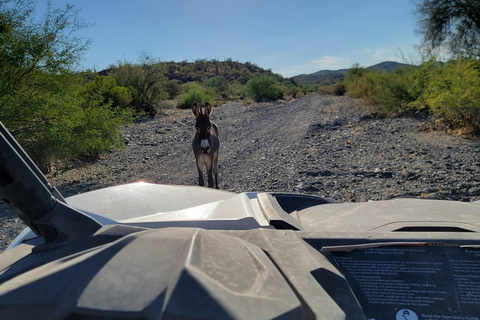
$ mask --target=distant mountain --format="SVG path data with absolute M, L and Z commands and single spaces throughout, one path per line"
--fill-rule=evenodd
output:
M 298 84 L 302 84 L 306 85 L 313 84 L 327 85 L 335 83 L 344 77 L 349 69 L 341 69 L 337 70 L 323 70 L 310 74 L 303 74 L 292 77 L 293 80 Z M 390 61 L 386 61 L 367 68 L 373 71 L 379 71 L 390 72 L 397 68 L 407 66 L 409 65 Z
M 367 68 L 370 69 L 373 71 L 381 71 L 390 72 L 398 68 L 402 67 L 409 66 L 408 64 L 399 63 L 390 61 L 385 61 L 387 62 L 383 62 Z
M 326 85 L 334 83 L 343 78 L 346 73 L 349 69 L 342 69 L 338 70 L 323 70 L 310 74 L 306 75 L 304 74 L 292 77 L 297 84 L 305 84 L 303 85 L 315 84 Z

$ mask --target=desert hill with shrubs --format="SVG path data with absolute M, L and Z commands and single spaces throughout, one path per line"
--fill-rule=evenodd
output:
M 301 97 L 313 92 L 353 96 L 366 100 L 376 113 L 385 116 L 426 114 L 440 120 L 451 130 L 465 128 L 472 133 L 480 133 L 480 66 L 478 44 L 464 41 L 467 47 L 453 48 L 451 61 L 438 61 L 436 57 L 427 55 L 419 65 L 399 67 L 399 63 L 387 62 L 366 69 L 356 65 L 347 70 L 321 71 L 312 74 L 286 78 L 248 62 L 242 63 L 227 59 L 223 61 L 201 59 L 191 62 L 162 62 L 142 52 L 136 62 L 121 61 L 100 72 L 90 70 L 78 71 L 80 62 L 89 45 L 88 39 L 71 36 L 88 25 L 77 18 L 78 11 L 68 4 L 64 9 L 48 10 L 43 19 L 36 19 L 34 1 L 8 0 L 0 13 L 0 20 L 9 22 L 1 31 L 0 58 L 0 120 L 15 137 L 44 172 L 48 172 L 53 161 L 67 159 L 91 158 L 124 145 L 119 130 L 126 124 L 154 116 L 166 108 L 189 108 L 195 100 L 201 104 L 207 100 L 214 105 L 241 100 L 245 103 L 283 99 L 287 100 Z M 478 32 L 478 27 L 468 27 L 466 31 Z M 437 47 L 434 42 L 430 49 Z
M 202 103 L 208 100 L 218 104 L 228 101 L 247 100 L 258 101 L 297 98 L 306 94 L 305 88 L 297 86 L 291 78 L 285 78 L 280 75 L 257 66 L 250 62 L 242 63 L 228 59 L 223 61 L 199 59 L 193 62 L 184 61 L 178 62 L 167 62 L 157 61 L 148 57 L 142 57 L 138 63 L 120 62 L 96 74 L 97 80 L 103 81 L 107 79 L 113 79 L 116 87 L 123 87 L 115 91 L 122 92 L 122 96 L 117 96 L 112 99 L 114 106 L 130 107 L 141 115 L 153 116 L 163 108 L 168 107 L 189 108 L 194 101 Z
M 349 67 L 348 69 L 328 70 L 321 70 L 311 74 L 303 74 L 292 77 L 292 80 L 296 83 L 303 86 L 308 86 L 313 84 L 322 85 L 329 85 L 334 84 L 344 78 L 346 73 L 351 69 Z M 400 67 L 409 66 L 406 64 L 389 61 L 385 61 L 375 65 L 365 68 L 373 71 L 384 72 L 391 72 Z
M 319 87 L 318 93 L 325 94 L 347 95 L 365 100 L 370 106 L 373 113 L 383 117 L 390 117 L 399 115 L 429 117 L 433 128 L 475 136 L 480 132 L 480 62 L 476 59 L 460 58 L 447 61 L 439 61 L 436 57 L 432 57 L 418 65 L 400 65 L 385 73 L 385 67 L 396 66 L 392 64 L 383 64 L 382 68 L 365 68 L 355 65 L 347 71 L 342 79 L 334 84 Z

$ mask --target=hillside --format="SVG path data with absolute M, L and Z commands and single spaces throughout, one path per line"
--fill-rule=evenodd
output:
M 295 86 L 290 78 L 286 79 L 268 69 L 264 69 L 250 62 L 242 63 L 227 58 L 223 61 L 199 59 L 193 62 L 186 61 L 176 62 L 163 62 L 156 59 L 149 59 L 145 58 L 136 63 L 126 61 L 113 65 L 97 74 L 92 74 L 86 82 L 94 80 L 93 89 L 102 90 L 105 101 L 112 101 L 114 107 L 126 108 L 135 112 L 135 116 L 153 116 L 161 109 L 175 105 L 180 108 L 189 108 L 194 101 L 204 101 L 209 100 L 218 103 L 248 98 L 254 100 L 286 98 L 296 97 L 305 95 L 302 89 Z M 249 91 L 248 82 L 252 79 L 257 79 L 251 82 L 266 80 L 269 84 L 268 92 L 264 90 Z M 261 95 L 255 96 L 259 91 Z
M 304 74 L 292 77 L 297 84 L 305 84 L 303 85 L 315 84 L 326 85 L 334 83 L 343 78 L 348 69 L 341 69 L 339 70 L 323 70 L 310 74 L 306 75 Z
M 217 86 L 223 84 L 229 84 L 236 83 L 243 85 L 251 78 L 255 76 L 265 75 L 275 78 L 282 83 L 291 81 L 282 77 L 281 75 L 273 73 L 270 69 L 264 69 L 250 62 L 243 63 L 229 59 L 222 61 L 214 60 L 199 59 L 192 62 L 185 61 L 177 62 L 172 61 L 168 62 L 159 62 L 155 64 L 155 70 L 161 71 L 166 77 L 168 81 L 175 80 L 180 83 L 195 82 L 203 83 L 206 81 L 213 81 L 212 85 Z M 104 76 L 109 75 L 119 67 L 113 66 L 108 69 L 101 71 L 99 74 Z
M 194 62 L 181 61 L 183 62 L 161 62 L 167 69 L 166 75 L 169 80 L 177 80 L 183 83 L 192 81 L 199 82 L 203 82 L 207 80 L 215 78 L 220 81 L 225 81 L 229 83 L 237 82 L 244 85 L 252 76 L 259 75 L 265 75 L 277 78 L 278 81 L 283 82 L 285 79 L 281 76 L 272 72 L 271 70 L 266 70 L 250 62 L 242 63 L 228 59 L 224 61 L 214 60 L 207 60 L 201 59 Z
M 297 84 L 301 84 L 305 85 L 314 84 L 327 85 L 332 84 L 342 79 L 349 69 L 341 69 L 339 70 L 323 70 L 310 74 L 304 75 L 306 74 L 299 75 L 292 78 Z M 405 64 L 390 61 L 386 61 L 366 68 L 375 71 L 379 71 L 390 72 L 399 67 L 408 66 Z

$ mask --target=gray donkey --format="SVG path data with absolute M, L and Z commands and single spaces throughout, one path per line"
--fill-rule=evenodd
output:
M 196 163 L 199 175 L 199 186 L 204 186 L 203 169 L 204 165 L 206 167 L 208 182 L 208 187 L 213 188 L 213 175 L 215 178 L 215 188 L 218 189 L 218 171 L 217 167 L 219 147 L 218 128 L 210 119 L 212 108 L 210 104 L 207 101 L 204 106 L 199 106 L 195 101 L 192 106 L 192 111 L 196 118 L 196 125 L 195 123 L 196 132 L 193 138 L 192 146 L 196 159 Z

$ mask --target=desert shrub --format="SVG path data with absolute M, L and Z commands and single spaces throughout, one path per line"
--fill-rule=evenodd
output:
M 367 98 L 372 104 L 378 113 L 387 116 L 397 113 L 410 113 L 415 111 L 411 104 L 417 98 L 412 95 L 412 70 L 399 69 L 393 73 L 377 72 L 373 73 L 367 77 L 374 79 L 371 83 L 374 87 L 369 92 L 370 95 Z
M 305 90 L 304 90 L 300 88 L 297 88 L 300 90 L 297 90 L 294 97 L 296 98 L 300 98 L 304 96 L 305 96 L 306 93 Z
M 309 84 L 305 87 L 302 86 L 302 89 L 304 89 L 305 93 L 313 93 L 318 92 L 319 88 L 321 87 L 320 84 Z
M 342 82 L 337 82 L 334 86 L 334 94 L 338 96 L 343 96 L 345 94 L 346 90 L 346 85 Z
M 175 99 L 181 92 L 181 90 L 180 81 L 175 79 L 168 81 L 165 85 L 165 90 L 168 95 L 168 97 L 171 99 Z
M 335 94 L 335 90 L 334 85 L 322 85 L 317 89 L 317 93 L 321 95 L 333 95 Z
M 130 107 L 133 100 L 132 93 L 130 90 L 125 87 L 117 86 L 116 86 L 111 89 L 110 93 L 113 105 L 113 106 L 122 108 L 126 108 Z
M 0 21 L 9 23 L 2 25 L 0 47 L 0 114 L 0 120 L 19 142 L 42 171 L 48 172 L 52 160 L 98 154 L 119 144 L 119 126 L 130 118 L 125 112 L 115 110 L 110 103 L 106 102 L 103 94 L 94 90 L 90 91 L 82 75 L 73 71 L 80 61 L 89 42 L 75 36 L 76 32 L 86 26 L 77 16 L 77 11 L 72 5 L 67 5 L 62 9 L 54 9 L 49 2 L 44 17 L 36 14 L 34 1 L 24 0 L 5 0 L 0 6 Z
M 131 120 L 131 114 L 126 109 L 120 110 L 113 108 L 111 103 L 105 103 L 104 97 L 100 94 L 88 94 L 84 86 L 75 84 L 75 76 L 57 75 L 49 75 L 56 78 L 55 82 L 61 84 L 61 88 L 45 88 L 34 95 L 30 94 L 31 88 L 26 87 L 8 100 L 2 99 L 1 117 L 3 122 L 43 172 L 49 172 L 51 161 L 69 158 L 81 158 L 87 156 L 95 156 L 100 153 L 121 145 L 119 127 Z M 22 120 L 17 122 L 16 117 Z
M 282 97 L 283 93 L 282 89 L 276 82 L 274 78 L 266 76 L 258 76 L 250 79 L 246 84 L 246 92 L 247 96 L 255 101 L 259 102 L 265 100 L 276 100 Z
M 122 145 L 119 133 L 119 126 L 125 123 L 130 122 L 131 118 L 129 112 L 125 110 L 112 110 L 109 105 L 94 105 L 84 106 L 82 112 L 78 113 L 75 126 L 68 130 L 63 149 L 69 154 L 80 156 L 94 156 Z
M 336 84 L 324 85 L 319 87 L 317 91 L 318 94 L 323 95 L 333 95 L 342 96 L 345 94 L 346 90 L 346 84 L 343 82 L 337 82 Z
M 461 60 L 452 61 L 443 65 L 439 65 L 431 70 L 427 85 L 423 93 L 422 99 L 420 103 L 424 104 L 434 115 L 442 119 L 452 127 L 456 128 L 461 127 L 470 127 L 476 131 L 480 130 L 480 63 L 475 60 L 471 60 L 459 59 Z
M 467 127 L 476 131 L 480 131 L 480 62 L 476 60 L 466 59 L 453 60 L 447 63 L 439 63 L 434 57 L 419 66 L 399 69 L 392 73 L 376 72 L 358 72 L 350 78 L 347 88 L 347 94 L 352 96 L 367 99 L 378 113 L 388 116 L 397 113 L 407 113 L 411 114 L 426 111 L 441 119 L 451 128 Z
M 267 89 L 266 96 L 265 95 L 266 100 L 275 100 L 279 99 L 283 97 L 283 91 L 280 85 L 274 84 Z
M 388 116 L 397 113 L 412 113 L 420 110 L 414 104 L 420 94 L 419 88 L 422 77 L 418 74 L 416 68 L 402 68 L 390 73 L 384 72 L 357 72 L 357 76 L 352 76 L 346 86 L 346 94 L 354 97 L 366 99 L 371 105 L 374 111 L 381 115 Z
M 227 94 L 228 92 L 228 98 L 232 100 L 236 100 L 240 99 L 240 100 L 244 99 L 246 93 L 245 92 L 245 86 L 238 82 L 234 82 L 228 86 Z
M 96 76 L 93 80 L 85 84 L 83 91 L 84 96 L 88 99 L 99 99 L 103 98 L 105 104 L 107 103 L 111 103 L 112 107 L 130 108 L 133 98 L 131 90 L 127 89 L 126 87 L 118 86 L 114 78 L 107 76 Z
M 386 106 L 388 114 L 395 113 L 406 113 L 411 114 L 426 111 L 426 109 L 416 104 L 416 103 L 420 98 L 424 90 L 428 77 L 424 70 L 429 67 L 425 65 L 420 67 L 406 67 L 395 70 L 393 73 L 387 73 L 383 75 L 382 88 L 377 99 L 377 102 Z
M 211 100 L 211 95 L 208 94 L 203 87 L 197 84 L 193 83 L 189 83 L 187 87 L 185 88 L 185 92 L 182 97 L 177 104 L 177 108 L 183 109 L 187 109 L 191 107 L 194 102 L 203 104 L 207 101 Z
M 304 96 L 305 95 L 305 91 L 302 88 L 298 87 L 291 87 L 286 90 L 286 93 L 287 91 L 289 97 L 296 98 L 300 98 Z
M 132 95 L 132 103 L 135 110 L 137 110 L 138 116 L 146 115 L 152 117 L 156 114 L 158 103 L 162 100 L 170 97 L 166 90 L 167 79 L 165 75 L 166 73 L 166 66 L 162 64 L 156 59 L 151 58 L 146 53 L 141 53 L 137 63 L 131 63 L 127 61 L 119 61 L 117 65 L 110 66 L 108 75 L 114 78 L 119 86 L 127 87 L 131 91 L 135 91 Z
M 206 80 L 204 80 L 202 84 L 203 86 L 211 88 L 214 93 L 224 98 L 229 95 L 228 94 L 229 86 L 228 82 L 224 78 L 220 76 L 216 76 Z
M 377 97 L 378 89 L 380 82 L 380 76 L 372 72 L 368 72 L 358 77 L 351 78 L 353 79 L 347 83 L 347 91 L 348 95 L 358 98 L 362 98 L 370 101 L 375 103 L 375 98 Z
M 164 109 L 174 109 L 176 105 L 175 104 L 173 100 L 163 100 L 158 103 L 159 111 L 159 112 Z
M 346 73 L 344 78 L 344 82 L 347 86 L 362 77 L 366 74 L 373 72 L 369 69 L 361 67 L 359 64 L 354 64 Z

